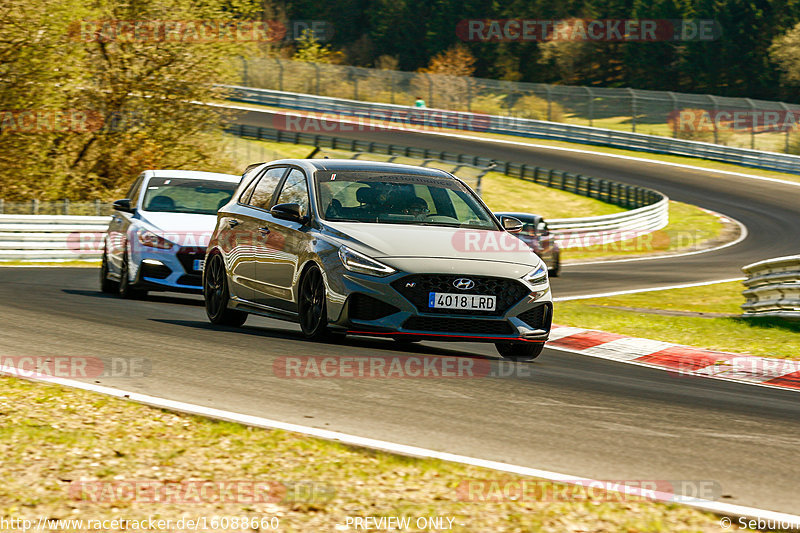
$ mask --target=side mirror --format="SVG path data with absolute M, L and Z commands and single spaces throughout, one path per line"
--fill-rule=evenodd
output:
M 131 213 L 135 210 L 131 207 L 131 203 L 130 199 L 121 199 L 113 202 L 112 206 L 114 210 Z
M 270 214 L 276 218 L 284 220 L 288 220 L 297 222 L 304 223 L 308 220 L 307 217 L 302 214 L 301 206 L 296 203 L 285 203 L 281 204 L 277 204 L 270 209 Z
M 518 233 L 522 230 L 523 224 L 519 219 L 510 216 L 502 215 L 500 219 L 501 224 L 505 230 L 511 233 Z

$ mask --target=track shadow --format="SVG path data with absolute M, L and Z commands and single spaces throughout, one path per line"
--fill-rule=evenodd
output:
M 791 321 L 780 318 L 768 317 L 737 317 L 730 320 L 749 327 L 767 329 L 775 328 L 793 333 L 800 333 L 800 321 Z
M 206 330 L 227 331 L 268 338 L 277 338 L 298 341 L 320 346 L 328 345 L 333 346 L 347 346 L 410 354 L 422 354 L 492 360 L 498 359 L 480 354 L 458 350 L 437 347 L 415 343 L 401 343 L 388 339 L 353 336 L 347 336 L 333 341 L 323 342 L 307 340 L 300 332 L 257 326 L 245 326 L 239 327 L 215 326 L 207 322 L 187 320 L 163 319 L 150 318 L 155 322 Z
M 182 305 L 203 306 L 204 302 L 202 299 L 177 293 L 159 293 L 155 294 L 149 294 L 143 298 L 136 299 L 142 301 L 160 303 L 169 303 Z M 62 292 L 69 294 L 99 298 L 103 298 L 118 299 L 117 295 L 109 294 L 94 290 L 62 289 Z

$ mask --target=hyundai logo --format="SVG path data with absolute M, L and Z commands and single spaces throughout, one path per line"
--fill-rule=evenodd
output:
M 466 278 L 459 278 L 454 281 L 453 284 L 454 287 L 461 290 L 467 290 L 472 289 L 475 285 L 474 281 L 470 279 Z

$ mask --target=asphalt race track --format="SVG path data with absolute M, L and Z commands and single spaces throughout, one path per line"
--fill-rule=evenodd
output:
M 49 268 L 0 268 L 0 356 L 128 356 L 148 359 L 150 370 L 147 376 L 91 379 L 104 385 L 187 402 L 373 438 L 598 479 L 714 481 L 720 485 L 719 501 L 799 514 L 797 450 L 800 446 L 800 397 L 796 392 L 697 378 L 546 349 L 533 365 L 500 362 L 492 345 L 424 343 L 407 348 L 388 340 L 353 338 L 340 345 L 305 342 L 295 325 L 254 317 L 241 329 L 210 327 L 198 297 L 155 294 L 145 301 L 124 301 L 99 293 L 95 269 Z M 675 199 L 713 209 L 746 223 L 750 236 L 742 243 L 717 252 L 659 260 L 566 267 L 554 285 L 555 297 L 735 277 L 740 266 L 760 259 L 796 253 L 800 239 L 797 229 L 800 187 L 572 153 L 407 134 L 368 133 L 369 138 L 531 163 L 653 187 Z M 489 376 L 425 379 L 287 379 L 276 375 L 274 364 L 289 355 L 388 357 L 412 355 L 430 357 L 458 355 L 492 371 Z

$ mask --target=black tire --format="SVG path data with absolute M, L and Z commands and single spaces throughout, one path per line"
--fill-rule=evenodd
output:
M 558 277 L 560 273 L 560 252 L 553 255 L 553 266 L 548 271 L 548 277 Z
M 325 290 L 325 286 L 321 271 L 317 266 L 311 266 L 304 274 L 299 285 L 298 302 L 299 322 L 304 336 L 310 340 L 330 340 L 330 333 L 327 326 L 327 312 Z
M 538 343 L 524 343 L 494 343 L 498 352 L 504 359 L 523 362 L 535 359 L 540 355 L 544 348 L 544 342 Z
M 203 292 L 207 316 L 212 324 L 236 327 L 242 326 L 247 319 L 249 313 L 227 308 L 230 296 L 227 281 L 227 274 L 223 260 L 220 255 L 213 255 L 204 270 L 203 283 Z
M 103 252 L 99 276 L 100 278 L 100 286 L 101 292 L 108 294 L 117 294 L 119 290 L 119 283 L 108 278 L 108 261 L 105 249 Z
M 138 288 L 130 282 L 129 275 L 129 261 L 127 252 L 125 252 L 122 259 L 120 273 L 120 280 L 118 284 L 118 294 L 121 298 L 128 299 L 138 299 L 143 298 L 147 295 L 147 291 Z

